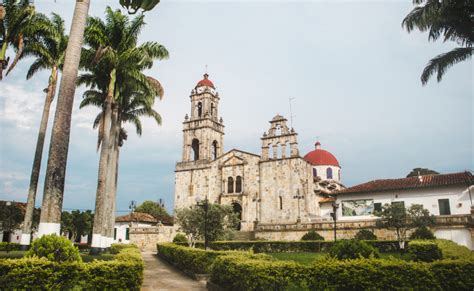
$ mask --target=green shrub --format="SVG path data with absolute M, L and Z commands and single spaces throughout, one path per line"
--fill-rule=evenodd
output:
M 176 234 L 174 238 L 173 239 L 173 243 L 183 243 L 188 244 L 188 240 L 185 235 L 181 234 Z
M 474 290 L 474 260 L 447 260 L 437 261 L 430 264 L 431 270 L 440 285 L 442 290 Z
M 38 239 L 34 240 L 29 250 L 25 254 L 26 257 L 30 257 L 35 256 L 40 257 L 44 257 L 51 261 L 58 262 L 65 262 L 82 261 L 78 250 L 71 241 L 64 237 L 53 234 L 51 235 L 45 235 Z
M 467 247 L 459 245 L 451 240 L 439 239 L 432 241 L 437 244 L 441 251 L 443 259 L 469 259 L 474 260 L 474 252 L 467 248 Z
M 45 258 L 31 257 L 27 257 L 20 259 L 13 259 L 0 260 L 0 285 L 2 289 L 10 290 L 12 289 L 43 290 L 67 290 L 71 289 L 100 290 L 139 290 L 143 281 L 143 274 L 144 264 L 141 258 L 139 251 L 136 247 L 130 247 L 126 248 L 122 248 L 113 260 L 108 261 L 96 260 L 90 263 L 77 262 L 59 262 L 51 261 Z
M 323 237 L 318 233 L 314 230 L 311 230 L 305 234 L 301 239 L 303 241 L 320 240 L 324 240 L 324 237 Z
M 11 251 L 20 250 L 20 244 L 16 243 L 4 242 L 0 242 L 0 251 L 6 251 L 7 253 Z
M 442 259 L 442 254 L 440 249 L 436 243 L 431 241 L 410 241 L 408 250 L 408 254 L 411 259 L 415 261 L 431 262 L 437 260 Z
M 138 250 L 138 247 L 134 244 L 124 244 L 114 243 L 116 244 L 111 244 L 109 251 L 109 252 L 113 254 L 117 254 L 123 250 L 126 249 L 134 249 Z
M 379 252 L 375 248 L 371 246 L 367 243 L 363 241 L 355 240 L 339 240 L 333 245 L 329 251 L 330 256 L 339 259 L 339 260 L 354 259 L 362 257 L 367 258 L 372 257 L 379 258 Z
M 424 240 L 431 240 L 436 238 L 431 230 L 430 230 L 426 227 L 420 227 L 416 229 L 415 230 L 410 236 L 410 239 L 413 240 L 419 239 Z
M 376 241 L 377 240 L 377 236 L 371 231 L 366 229 L 361 229 L 363 230 L 358 231 L 355 236 L 354 239 L 359 240 L 372 240 Z

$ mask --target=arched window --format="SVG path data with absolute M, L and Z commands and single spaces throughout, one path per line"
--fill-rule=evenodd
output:
M 237 176 L 236 179 L 236 188 L 235 186 L 236 193 L 241 193 L 242 191 L 242 178 L 241 176 Z
M 202 116 L 202 103 L 200 102 L 199 101 L 197 107 L 198 113 L 198 117 L 201 118 Z
M 194 161 L 199 160 L 199 140 L 197 139 L 193 139 L 192 142 L 192 147 L 194 155 Z
M 317 177 L 317 169 L 315 168 L 313 168 L 313 177 Z
M 333 175 L 332 170 L 331 168 L 327 168 L 327 179 L 333 179 Z
M 281 204 L 283 204 L 282 197 L 283 196 L 279 196 L 279 209 L 282 210 L 283 209 L 283 205 Z
M 228 191 L 226 192 L 230 193 L 234 193 L 234 181 L 233 177 L 228 177 Z
M 341 178 L 341 171 L 339 168 L 338 173 L 338 179 L 340 182 Z
M 217 157 L 218 152 L 217 148 L 218 150 L 218 145 L 217 141 L 213 141 L 211 149 L 211 156 L 213 160 L 214 158 L 214 161 Z
M 211 103 L 211 117 L 215 116 L 214 115 L 214 103 Z

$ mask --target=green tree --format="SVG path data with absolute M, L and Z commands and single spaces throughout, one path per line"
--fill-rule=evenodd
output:
M 385 204 L 382 208 L 381 212 L 375 214 L 382 218 L 378 222 L 380 226 L 388 228 L 394 228 L 396 232 L 397 238 L 401 249 L 404 249 L 407 236 L 407 231 L 412 228 L 427 226 L 434 224 L 434 217 L 430 215 L 428 210 L 424 209 L 422 205 L 418 204 L 412 204 L 407 210 L 402 202 L 396 202 L 391 204 Z
M 472 0 L 448 0 L 444 1 L 436 0 L 413 0 L 413 3 L 416 7 L 403 19 L 402 26 L 409 32 L 417 29 L 422 32 L 429 31 L 428 40 L 435 41 L 441 37 L 445 43 L 447 41 L 455 41 L 459 46 L 448 52 L 439 55 L 430 60 L 424 69 L 421 77 L 421 81 L 424 86 L 427 83 L 431 76 L 436 73 L 438 82 L 440 82 L 447 69 L 460 62 L 470 59 L 473 50 L 472 45 L 474 38 L 474 32 L 473 28 L 474 18 L 474 5 Z
M 153 201 L 148 200 L 143 202 L 143 203 L 136 207 L 135 211 L 138 212 L 148 213 L 158 219 L 163 218 L 161 217 L 171 218 L 164 206 L 163 207 L 160 203 Z
M 161 0 L 120 0 L 120 4 L 125 8 L 128 10 L 129 14 L 133 14 L 137 13 L 140 9 L 144 11 L 148 11 L 154 8 L 160 1 Z
M 84 211 L 82 212 L 78 210 L 74 210 L 70 212 L 63 211 L 61 218 L 61 232 L 64 233 L 68 232 L 68 236 L 71 241 L 76 242 L 81 239 L 79 237 L 90 234 L 92 229 L 93 215 L 90 210 Z
M 36 14 L 33 6 L 29 4 L 29 0 L 3 0 L 0 6 L 0 81 L 3 77 L 3 70 L 8 69 L 7 74 L 13 69 L 20 58 L 24 49 L 25 43 L 28 43 L 28 38 L 34 35 L 38 32 L 42 25 L 41 18 L 43 17 L 39 14 Z M 8 68 L 10 58 L 6 56 L 8 47 L 12 47 L 17 52 L 14 60 Z
M 0 223 L 1 221 L 0 227 L 3 232 L 10 232 L 18 229 L 23 219 L 23 213 L 18 203 L 14 202 L 6 201 L 0 201 Z
M 39 71 L 44 70 L 50 70 L 50 74 L 47 88 L 45 89 L 46 93 L 45 101 L 39 130 L 32 169 L 28 194 L 27 205 L 22 231 L 23 234 L 28 235 L 31 233 L 32 222 L 38 182 L 42 160 L 42 156 L 45 138 L 49 117 L 50 108 L 55 96 L 58 74 L 63 65 L 68 38 L 65 34 L 64 22 L 60 16 L 53 13 L 51 20 L 46 18 L 42 20 L 47 28 L 45 33 L 40 34 L 35 37 L 35 41 L 32 41 L 27 44 L 21 57 L 32 56 L 36 58 L 27 73 L 27 79 L 29 79 Z M 22 242 L 29 246 L 29 241 L 27 242 L 22 240 Z
M 238 217 L 231 206 L 208 203 L 209 205 L 207 213 L 202 207 L 196 206 L 176 210 L 175 223 L 177 223 L 179 231 L 184 232 L 187 236 L 191 246 L 194 246 L 195 240 L 203 240 L 207 234 L 208 241 L 215 241 L 225 236 L 228 232 L 232 232 L 239 223 Z
M 422 176 L 431 175 L 436 175 L 440 174 L 439 172 L 426 168 L 415 168 L 406 176 L 407 178 L 412 177 Z
M 154 60 L 168 57 L 168 52 L 164 47 L 155 42 L 148 42 L 138 45 L 138 37 L 142 28 L 145 24 L 143 14 L 131 20 L 119 10 L 114 11 L 107 6 L 105 22 L 98 18 L 89 18 L 85 36 L 85 42 L 87 47 L 83 49 L 82 55 L 81 66 L 88 71 L 80 76 L 77 83 L 91 87 L 85 94 L 81 107 L 89 105 L 99 106 L 102 110 L 94 122 L 94 127 L 99 127 L 98 149 L 100 146 L 100 154 L 95 217 L 93 234 L 101 234 L 107 236 L 113 236 L 113 209 L 117 180 L 117 174 L 119 147 L 126 137 L 126 133 L 122 126 L 122 122 L 132 122 L 136 127 L 138 135 L 142 132 L 141 124 L 139 118 L 144 115 L 153 117 L 160 124 L 162 119 L 152 107 L 156 96 L 161 97 L 163 91 L 159 82 L 145 75 L 142 70 L 152 68 Z

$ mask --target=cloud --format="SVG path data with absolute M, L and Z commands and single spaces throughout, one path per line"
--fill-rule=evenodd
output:
M 18 128 L 28 130 L 35 128 L 42 111 L 44 102 L 44 94 L 43 92 L 31 89 L 38 89 L 34 87 L 25 86 L 25 84 L 10 84 L 2 84 L 2 93 L 0 113 L 0 121 L 3 123 L 9 123 Z

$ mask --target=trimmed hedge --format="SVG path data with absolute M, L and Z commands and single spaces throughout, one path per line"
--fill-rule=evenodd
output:
M 408 253 L 411 259 L 415 261 L 431 262 L 442 259 L 442 255 L 441 251 L 436 242 L 430 241 L 411 241 L 408 249 Z
M 452 241 L 443 239 L 437 239 L 432 241 L 438 245 L 439 249 L 440 248 L 442 255 L 444 259 L 469 259 L 474 260 L 474 252 L 469 249 L 466 247 L 458 244 Z
M 238 256 L 218 256 L 214 263 L 211 275 L 211 281 L 216 284 L 222 286 L 227 290 L 284 290 L 288 289 L 313 290 L 367 290 L 413 289 L 438 290 L 442 289 L 451 290 L 472 290 L 474 286 L 474 280 L 472 275 L 474 271 L 474 261 L 455 261 L 428 263 L 407 262 L 400 260 L 359 259 L 343 261 L 331 260 L 320 261 L 311 265 L 304 265 L 291 262 L 260 260 Z
M 173 265 L 189 274 L 211 274 L 212 266 L 217 257 L 230 254 L 267 260 L 273 260 L 271 256 L 264 254 L 260 254 L 256 255 L 248 252 L 228 251 L 216 251 L 208 250 L 206 251 L 202 249 L 192 248 L 171 243 L 166 243 L 162 244 L 157 244 L 158 256 L 162 258 Z
M 71 289 L 101 290 L 106 289 L 112 290 L 123 289 L 139 290 L 143 280 L 144 263 L 137 248 L 127 248 L 120 251 L 114 258 L 114 260 L 107 261 L 95 260 L 90 263 L 74 262 L 68 262 L 60 263 L 49 261 L 44 258 L 33 257 L 29 258 L 0 260 L 0 287 L 7 289 L 44 289 L 48 290 Z
M 4 242 L 0 242 L 0 251 L 4 251 L 9 252 L 11 251 L 20 250 L 21 247 L 20 244 L 16 243 Z
M 325 252 L 329 250 L 335 242 L 333 241 L 216 241 L 209 244 L 210 249 L 218 251 L 225 250 L 252 251 L 258 253 L 281 252 Z M 366 243 L 378 249 L 381 253 L 396 252 L 400 250 L 398 241 L 381 241 L 375 240 L 373 241 L 367 240 Z M 196 247 L 200 248 L 204 247 L 202 242 L 197 242 Z M 188 245 L 180 243 L 177 245 Z

